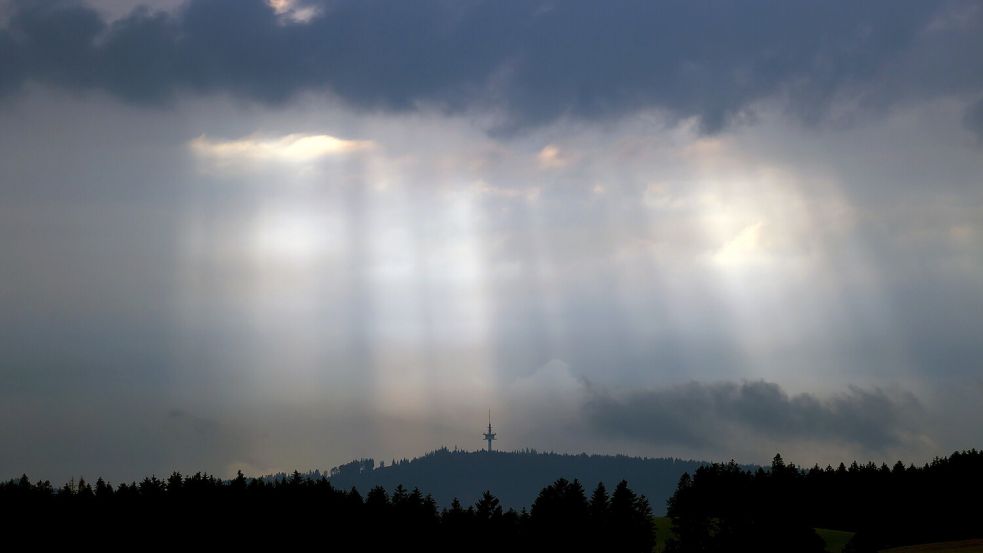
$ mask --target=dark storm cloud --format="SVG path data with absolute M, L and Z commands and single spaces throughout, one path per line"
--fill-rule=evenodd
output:
M 865 390 L 852 386 L 847 393 L 824 399 L 808 394 L 789 395 L 777 384 L 761 381 L 748 382 L 692 383 L 658 390 L 638 391 L 619 397 L 594 390 L 586 408 L 590 421 L 602 431 L 657 445 L 679 445 L 697 448 L 720 446 L 744 439 L 844 443 L 875 451 L 907 443 L 914 434 L 908 422 L 910 412 L 920 410 L 919 403 L 913 396 L 893 397 L 880 390 Z
M 66 1 L 14 1 L 6 30 L 0 32 L 0 90 L 13 88 L 30 79 L 73 88 L 99 88 L 135 102 L 162 102 L 179 90 L 227 93 L 268 102 L 284 101 L 300 91 L 329 90 L 355 106 L 401 110 L 425 104 L 452 111 L 478 106 L 503 110 L 513 127 L 546 123 L 564 115 L 588 118 L 614 117 L 642 108 L 662 108 L 674 117 L 698 116 L 705 131 L 719 130 L 732 119 L 746 115 L 752 102 L 779 95 L 790 98 L 789 109 L 809 121 L 822 118 L 839 92 L 883 106 L 913 91 L 926 96 L 979 91 L 983 84 L 983 14 L 972 3 L 903 1 L 790 3 L 777 1 L 717 2 L 467 1 L 336 1 L 319 5 L 318 15 L 306 22 L 294 21 L 259 0 L 192 0 L 172 15 L 140 9 L 109 25 L 91 9 Z

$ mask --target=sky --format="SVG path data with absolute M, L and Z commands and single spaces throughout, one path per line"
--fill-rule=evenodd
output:
M 226 475 L 329 468 L 357 457 L 408 458 L 442 446 L 477 450 L 490 408 L 501 448 L 629 454 L 765 463 L 777 452 L 800 465 L 857 460 L 917 462 L 983 444 L 983 2 L 585 1 L 167 0 L 0 0 L 0 478 L 105 477 L 116 482 L 175 470 Z

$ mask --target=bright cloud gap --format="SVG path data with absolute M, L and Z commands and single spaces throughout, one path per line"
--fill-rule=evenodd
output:
M 328 157 L 340 156 L 373 148 L 374 142 L 366 140 L 348 140 L 325 134 L 314 134 L 293 133 L 278 137 L 264 137 L 256 134 L 233 140 L 212 139 L 203 134 L 188 143 L 192 151 L 200 157 L 216 161 L 255 161 L 262 162 L 269 161 L 295 163 L 305 163 Z

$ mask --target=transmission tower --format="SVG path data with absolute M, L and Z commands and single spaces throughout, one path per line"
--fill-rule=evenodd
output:
M 487 442 L 487 448 L 490 453 L 492 450 L 492 441 L 496 439 L 496 434 L 492 430 L 490 411 L 489 409 L 488 420 L 488 428 L 486 433 L 484 433 L 484 438 Z

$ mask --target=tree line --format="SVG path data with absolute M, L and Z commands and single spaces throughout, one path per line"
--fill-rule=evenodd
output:
M 668 502 L 668 514 L 672 521 L 673 535 L 668 541 L 667 551 L 674 553 L 701 553 L 737 551 L 821 553 L 825 547 L 813 528 L 828 528 L 856 532 L 846 550 L 859 553 L 871 552 L 896 546 L 983 537 L 983 452 L 973 449 L 938 458 L 920 467 L 899 462 L 892 467 L 871 463 L 805 468 L 785 463 L 780 455 L 776 455 L 769 469 L 749 470 L 733 462 L 709 464 L 681 477 L 676 491 Z
M 312 479 L 295 472 L 289 477 L 277 479 L 247 478 L 240 472 L 234 480 L 224 480 L 202 473 L 186 476 L 176 473 L 163 480 L 151 476 L 139 482 L 114 486 L 99 478 L 93 485 L 81 479 L 56 489 L 47 481 L 32 483 L 26 475 L 0 484 L 0 527 L 8 537 L 19 534 L 47 543 L 97 541 L 108 546 L 155 547 L 188 545 L 293 547 L 317 545 L 327 550 L 382 550 L 387 549 L 445 551 L 600 551 L 652 552 L 655 540 L 651 509 L 647 500 L 622 481 L 610 493 L 601 482 L 588 497 L 580 481 L 560 478 L 542 489 L 529 510 L 503 509 L 500 500 L 487 490 L 474 504 L 465 506 L 455 498 L 447 508 L 439 508 L 433 497 L 416 489 L 374 487 L 363 497 L 357 489 L 338 489 L 325 478 Z
M 38 544 L 94 543 L 107 547 L 143 548 L 202 546 L 225 547 L 318 547 L 325 550 L 425 549 L 431 551 L 596 551 L 651 552 L 655 543 L 652 507 L 623 480 L 610 491 L 601 482 L 588 495 L 580 481 L 561 478 L 541 489 L 529 509 L 508 509 L 488 490 L 470 505 L 455 499 L 445 508 L 418 488 L 374 486 L 364 496 L 355 488 L 339 488 L 326 477 L 310 478 L 297 472 L 276 479 L 238 477 L 227 481 L 202 473 L 186 476 L 176 473 L 163 480 L 153 476 L 128 484 L 111 485 L 100 478 L 93 484 L 80 479 L 56 488 L 48 481 L 32 482 L 27 476 L 0 483 L 0 529 L 8 539 L 27 538 Z M 983 452 L 973 449 L 938 458 L 922 466 L 859 464 L 805 468 L 787 463 L 777 454 L 769 468 L 749 468 L 732 462 L 707 464 L 681 476 L 667 506 L 673 529 L 667 539 L 667 553 L 776 552 L 820 553 L 826 548 L 814 528 L 855 531 L 848 552 L 865 553 L 896 546 L 983 537 Z

